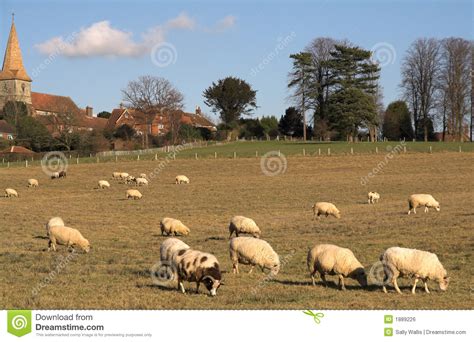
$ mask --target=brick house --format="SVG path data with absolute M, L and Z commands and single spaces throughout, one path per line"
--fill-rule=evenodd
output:
M 16 136 L 14 127 L 12 126 L 4 120 L 0 120 L 0 139 L 13 140 Z

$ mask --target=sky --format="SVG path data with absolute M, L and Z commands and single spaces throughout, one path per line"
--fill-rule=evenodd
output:
M 217 121 L 217 117 L 204 103 L 202 92 L 216 80 L 229 76 L 239 77 L 247 81 L 257 92 L 257 105 L 254 116 L 273 115 L 280 117 L 291 103 L 288 98 L 287 77 L 292 65 L 289 55 L 303 50 L 316 37 L 328 37 L 346 39 L 365 49 L 374 51 L 374 58 L 382 64 L 381 79 L 385 105 L 400 98 L 400 66 L 407 49 L 416 38 L 423 37 L 444 38 L 453 36 L 473 39 L 473 1 L 429 1 L 425 0 L 375 1 L 298 1 L 248 1 L 142 1 L 42 1 L 0 0 L 0 55 L 5 50 L 13 12 L 25 66 L 31 78 L 33 91 L 69 96 L 81 107 L 92 106 L 95 113 L 105 110 L 110 111 L 122 102 L 122 90 L 128 82 L 144 75 L 160 76 L 169 80 L 184 94 L 186 111 L 193 112 L 196 105 Z

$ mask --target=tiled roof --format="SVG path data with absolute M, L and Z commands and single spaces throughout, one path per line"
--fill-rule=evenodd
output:
M 0 152 L 0 153 L 4 154 L 8 153 L 27 154 L 32 154 L 36 153 L 22 146 L 11 146 L 4 150 Z
M 3 133 L 14 133 L 15 131 L 14 127 L 9 124 L 9 123 L 4 120 L 0 120 L 0 132 Z
M 64 113 L 66 112 L 75 114 L 79 114 L 80 110 L 71 98 L 63 96 L 42 93 L 32 92 L 31 94 L 32 104 L 35 110 L 58 113 Z

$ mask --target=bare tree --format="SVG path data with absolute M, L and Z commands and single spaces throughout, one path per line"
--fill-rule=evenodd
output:
M 470 110 L 470 100 L 471 90 L 470 86 L 471 82 L 470 76 L 472 55 L 471 54 L 471 43 L 465 39 L 459 38 L 446 38 L 441 43 L 442 52 L 441 57 L 440 90 L 442 101 L 441 107 L 443 114 L 444 132 L 445 130 L 458 141 L 463 141 L 464 137 L 465 120 Z
M 183 108 L 184 97 L 181 92 L 174 87 L 171 82 L 161 77 L 147 76 L 141 76 L 137 80 L 129 82 L 126 88 L 122 90 L 123 99 L 129 107 L 144 113 L 147 128 L 145 134 L 145 147 L 148 148 L 148 136 L 151 132 L 151 124 L 157 113 L 164 113 L 170 123 L 170 116 L 174 116 L 173 111 L 178 110 Z
M 402 66 L 402 83 L 401 85 L 404 90 L 404 95 L 410 106 L 413 113 L 415 126 L 415 136 L 421 127 L 423 131 L 424 142 L 428 140 L 428 129 L 431 118 L 432 110 L 436 107 L 435 94 L 437 90 L 437 81 L 439 76 L 440 64 L 440 44 L 436 39 L 430 38 L 419 38 L 412 43 L 408 50 Z

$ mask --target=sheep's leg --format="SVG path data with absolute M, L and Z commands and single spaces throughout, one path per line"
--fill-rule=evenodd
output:
M 414 207 L 413 210 L 414 214 L 416 214 L 416 207 Z
M 383 285 L 383 291 L 384 293 L 388 293 L 388 292 L 385 285 Z
M 339 285 L 341 289 L 342 290 L 346 290 L 344 283 L 344 277 L 341 275 L 339 275 Z
M 198 294 L 199 293 L 199 289 L 200 283 L 198 280 L 196 283 L 196 294 Z
M 412 288 L 412 294 L 415 294 L 416 290 L 416 287 L 418 280 L 417 276 L 414 281 L 414 284 Z
M 397 279 L 394 275 L 392 282 L 393 280 L 393 284 L 396 290 L 399 294 L 403 294 L 402 293 L 398 286 Z
M 234 274 L 238 274 L 239 272 L 238 267 L 238 263 L 234 263 L 233 266 L 233 272 Z
M 178 291 L 181 291 L 184 295 L 185 291 L 184 284 L 183 284 L 181 279 L 180 279 L 178 275 Z
M 326 274 L 321 273 L 321 277 L 326 288 L 328 286 L 327 281 L 325 275 Z
M 247 273 L 250 274 L 251 274 L 254 268 L 254 265 L 252 265 L 249 272 Z
M 423 280 L 424 284 L 425 290 L 426 293 L 430 294 L 430 292 L 428 288 L 428 285 L 427 280 Z
M 426 213 L 429 212 L 429 209 L 426 205 L 425 208 L 424 212 Z
M 315 280 L 315 276 L 317 272 L 315 269 L 311 274 L 312 284 L 314 286 L 316 286 Z

